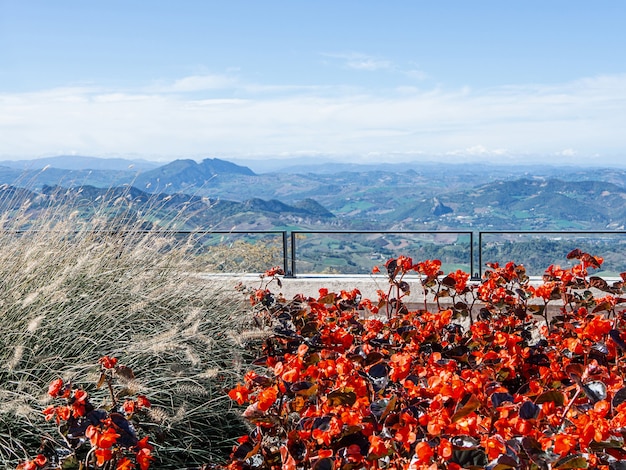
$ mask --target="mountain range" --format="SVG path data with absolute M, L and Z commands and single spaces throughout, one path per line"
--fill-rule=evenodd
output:
M 185 207 L 188 212 L 187 227 L 224 227 L 250 230 L 263 230 L 291 227 L 355 230 L 590 230 L 623 229 L 626 218 L 626 171 L 621 169 L 537 166 L 474 165 L 419 163 L 366 165 L 326 163 L 318 166 L 295 167 L 290 171 L 254 172 L 248 167 L 218 158 L 208 158 L 198 162 L 194 160 L 177 160 L 161 165 L 143 160 L 103 159 L 89 157 L 61 156 L 38 160 L 0 162 L 0 184 L 5 185 L 1 200 L 8 201 L 6 191 L 24 188 L 40 204 L 51 204 L 51 194 L 62 194 L 61 188 L 69 189 L 66 197 L 80 193 L 80 200 L 91 202 L 115 191 L 126 191 L 137 207 L 150 202 L 172 211 Z M 66 203 L 67 199 L 62 198 L 55 201 Z

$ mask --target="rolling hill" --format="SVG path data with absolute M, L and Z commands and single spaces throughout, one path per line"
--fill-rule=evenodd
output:
M 46 194 L 46 187 L 82 188 L 82 197 L 97 190 L 104 194 L 113 187 L 133 187 L 152 200 L 170 195 L 169 202 L 202 200 L 204 214 L 193 216 L 193 223 L 209 227 L 220 225 L 258 230 L 280 227 L 328 227 L 346 230 L 440 230 L 444 229 L 503 230 L 623 229 L 626 218 L 626 171 L 617 169 L 535 166 L 452 165 L 434 164 L 355 165 L 349 164 L 310 166 L 289 172 L 256 173 L 247 167 L 217 158 L 208 158 L 198 162 L 194 160 L 178 160 L 152 168 L 130 169 L 128 160 L 110 161 L 110 167 L 86 157 L 80 157 L 71 169 L 54 168 L 24 170 L 14 167 L 0 166 L 0 183 L 27 189 L 39 194 Z M 66 156 L 44 161 L 71 167 Z M 42 167 L 43 160 L 33 166 Z M 88 170 L 85 166 L 102 168 Z

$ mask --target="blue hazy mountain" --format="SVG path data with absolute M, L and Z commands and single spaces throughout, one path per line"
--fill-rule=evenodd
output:
M 99 158 L 86 156 L 68 155 L 55 156 L 26 160 L 14 160 L 0 161 L 0 166 L 8 167 L 19 170 L 39 170 L 48 167 L 64 170 L 82 171 L 83 170 L 111 170 L 115 171 L 148 170 L 156 168 L 161 164 L 141 159 L 107 158 Z
M 133 186 L 147 193 L 194 196 L 220 202 L 209 206 L 214 215 L 256 229 L 272 229 L 288 222 L 280 214 L 290 214 L 289 223 L 302 223 L 306 220 L 348 230 L 526 229 L 531 230 L 554 229 L 622 229 L 626 224 L 626 170 L 615 168 L 590 168 L 541 165 L 439 164 L 424 162 L 366 165 L 324 162 L 270 172 L 256 172 L 246 166 L 217 158 L 206 158 L 201 161 L 182 159 L 163 164 L 122 159 L 101 159 L 90 157 L 61 156 L 20 162 L 0 162 L 0 183 L 37 191 L 46 186 L 111 188 L 121 186 Z

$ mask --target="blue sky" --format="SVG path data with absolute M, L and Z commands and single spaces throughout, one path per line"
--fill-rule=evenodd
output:
M 136 157 L 158 160 L 215 157 L 231 159 L 302 158 L 368 162 L 421 160 L 621 164 L 626 154 L 626 4 L 623 0 L 477 1 L 380 1 L 172 0 L 168 1 L 0 0 L 0 158 L 29 158 L 61 154 Z

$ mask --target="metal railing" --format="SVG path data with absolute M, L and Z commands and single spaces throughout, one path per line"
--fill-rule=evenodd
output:
M 264 236 L 276 237 L 281 247 L 279 251 L 283 269 L 287 277 L 295 277 L 299 274 L 322 274 L 318 272 L 298 272 L 305 238 L 325 236 L 349 238 L 358 236 L 377 237 L 388 241 L 388 237 L 401 237 L 405 239 L 421 238 L 418 242 L 424 246 L 426 238 L 448 238 L 454 242 L 441 241 L 430 244 L 467 246 L 462 264 L 468 267 L 473 279 L 480 279 L 484 271 L 485 251 L 493 251 L 494 246 L 508 248 L 518 246 L 533 239 L 542 238 L 553 242 L 557 240 L 561 242 L 561 247 L 566 246 L 570 249 L 579 248 L 580 242 L 589 244 L 592 255 L 607 256 L 620 260 L 621 265 L 610 269 L 622 269 L 626 272 L 626 256 L 621 254 L 621 249 L 626 255 L 626 231 L 594 230 L 564 231 L 553 230 L 537 231 L 494 230 L 484 231 L 391 231 L 357 230 L 338 231 L 326 230 L 264 230 L 260 231 L 246 230 L 192 230 L 162 230 L 158 234 L 181 236 L 200 236 L 209 237 L 218 235 L 223 237 L 222 244 L 224 240 L 232 241 L 232 235 L 244 238 Z M 117 234 L 124 237 L 152 233 L 152 230 L 98 230 L 93 233 Z M 407 244 L 405 247 L 396 247 L 390 257 L 402 255 L 410 256 L 416 261 L 422 261 L 409 249 L 401 249 L 411 246 Z M 20 230 L 16 231 L 0 231 L 0 233 L 20 235 L 36 232 L 32 230 Z M 542 269 L 553 263 L 547 255 L 542 261 Z M 319 249 L 314 252 L 319 258 L 325 254 L 328 258 L 332 254 Z M 558 262 L 564 262 L 565 253 L 558 253 Z M 459 238 L 468 238 L 468 243 L 459 243 Z M 577 243 L 567 243 L 563 240 L 577 239 Z M 512 259 L 524 263 L 527 259 Z M 206 237 L 202 246 L 208 246 Z M 368 254 L 362 248 L 361 256 Z M 619 246 L 619 252 L 615 251 L 615 246 Z M 486 261 L 499 261 L 494 258 Z M 381 258 L 381 262 L 387 261 Z

